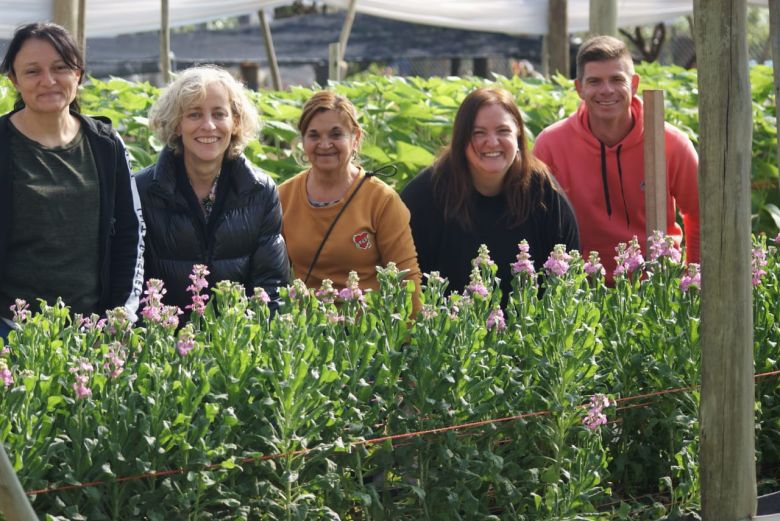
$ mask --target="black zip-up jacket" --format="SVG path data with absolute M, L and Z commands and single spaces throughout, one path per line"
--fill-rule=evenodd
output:
M 79 119 L 93 155 L 98 175 L 100 204 L 99 217 L 99 289 L 98 310 L 102 315 L 105 310 L 124 306 L 134 320 L 142 290 L 143 272 L 143 221 L 134 181 L 130 173 L 126 149 L 117 133 L 112 130 L 110 120 L 102 117 L 89 117 L 73 113 Z M 9 120 L 12 113 L 0 117 L 0 284 L 2 284 L 13 212 L 9 141 L 11 130 Z
M 217 281 L 228 280 L 242 284 L 249 296 L 255 287 L 261 287 L 270 295 L 272 310 L 278 303 L 278 288 L 289 281 L 289 265 L 285 244 L 281 234 L 281 209 L 276 186 L 268 176 L 251 165 L 243 155 L 224 160 L 217 188 L 217 198 L 207 223 L 184 172 L 183 159 L 165 147 L 155 164 L 135 174 L 147 229 L 145 259 L 146 277 L 163 280 L 167 292 L 162 303 L 185 309 L 191 302 L 191 295 L 187 290 L 193 265 L 206 264 L 210 273 L 207 279 L 211 288 Z

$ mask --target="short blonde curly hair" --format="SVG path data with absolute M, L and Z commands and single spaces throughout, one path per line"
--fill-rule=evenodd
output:
M 250 141 L 256 137 L 259 130 L 259 121 L 257 109 L 247 96 L 242 85 L 227 71 L 215 65 L 192 67 L 178 74 L 176 78 L 164 91 L 152 107 L 149 114 L 149 124 L 156 137 L 177 154 L 182 154 L 182 140 L 177 131 L 186 109 L 205 98 L 207 87 L 214 83 L 222 84 L 227 93 L 234 122 L 234 127 L 229 146 L 226 153 L 230 159 L 239 155 Z

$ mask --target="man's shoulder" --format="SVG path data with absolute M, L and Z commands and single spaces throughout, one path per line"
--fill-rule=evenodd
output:
M 573 114 L 548 126 L 541 131 L 537 137 L 536 143 L 543 142 L 547 140 L 553 139 L 562 134 L 571 132 L 572 128 L 571 128 L 574 123 L 574 118 L 577 116 Z

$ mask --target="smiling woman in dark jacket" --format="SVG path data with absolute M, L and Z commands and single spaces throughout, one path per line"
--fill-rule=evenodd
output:
M 247 98 L 238 82 L 225 71 L 216 67 L 196 67 L 185 71 L 166 89 L 150 112 L 150 126 L 165 146 L 156 163 L 136 175 L 146 228 L 145 270 L 147 278 L 161 279 L 168 290 L 163 302 L 184 308 L 191 302 L 187 289 L 193 264 L 208 265 L 210 284 L 225 279 L 243 284 L 249 295 L 255 287 L 263 287 L 274 304 L 278 298 L 278 287 L 288 282 L 289 270 L 285 245 L 281 235 L 281 212 L 276 186 L 268 176 L 249 163 L 242 153 L 246 143 L 256 135 L 258 125 L 256 109 Z

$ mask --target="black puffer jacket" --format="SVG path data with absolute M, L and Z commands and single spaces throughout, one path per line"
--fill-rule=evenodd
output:
M 217 188 L 217 200 L 207 223 L 183 171 L 183 160 L 168 149 L 164 149 L 156 163 L 135 175 L 146 225 L 145 279 L 155 278 L 163 281 L 167 290 L 163 303 L 184 308 L 192 301 L 187 289 L 193 264 L 206 264 L 211 274 L 208 278 L 211 288 L 217 281 L 229 280 L 243 284 L 249 296 L 255 287 L 263 287 L 272 300 L 272 308 L 278 301 L 278 288 L 289 281 L 289 265 L 285 245 L 281 233 L 281 210 L 276 186 L 268 176 L 252 166 L 244 156 L 224 161 Z

